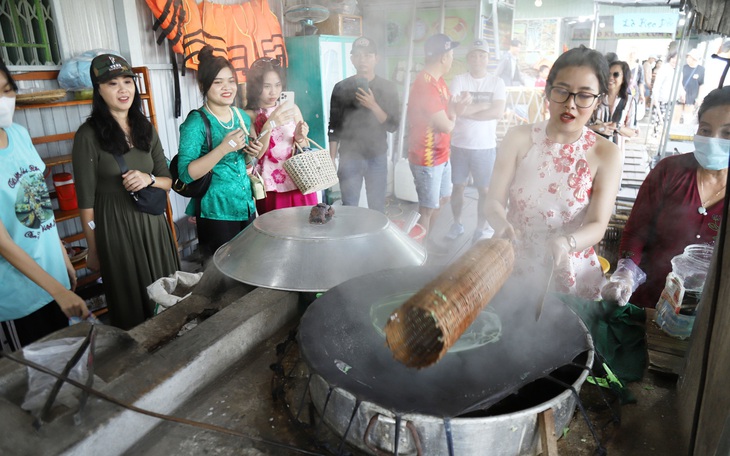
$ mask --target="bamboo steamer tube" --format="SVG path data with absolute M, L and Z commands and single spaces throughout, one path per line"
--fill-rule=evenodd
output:
M 503 239 L 487 239 L 479 242 L 437 277 L 425 286 L 392 313 L 385 327 L 386 342 L 396 359 L 408 367 L 421 368 L 434 364 L 447 352 L 476 318 L 479 313 L 499 291 L 513 270 L 514 262 L 514 251 L 510 241 Z

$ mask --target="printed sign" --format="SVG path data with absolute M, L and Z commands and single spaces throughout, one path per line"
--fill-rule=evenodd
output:
M 653 33 L 667 33 L 672 34 L 676 32 L 679 13 L 642 13 L 640 14 L 616 14 L 614 17 L 614 33 L 618 34 Z

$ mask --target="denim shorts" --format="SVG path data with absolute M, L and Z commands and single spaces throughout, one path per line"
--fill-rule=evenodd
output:
M 470 172 L 472 176 L 476 188 L 485 188 L 489 186 L 496 158 L 496 149 L 465 149 L 456 147 L 452 145 L 450 162 L 452 166 L 451 179 L 454 185 L 466 185 Z
M 416 165 L 410 162 L 410 167 L 413 175 L 420 207 L 436 209 L 440 207 L 440 198 L 450 197 L 452 188 L 451 181 L 451 167 L 448 161 L 443 164 L 431 167 Z

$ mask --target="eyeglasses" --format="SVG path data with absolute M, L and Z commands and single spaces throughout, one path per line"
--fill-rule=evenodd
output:
M 614 79 L 618 79 L 621 75 L 621 73 L 619 72 L 615 72 L 611 73 L 611 75 Z
M 575 105 L 580 108 L 588 108 L 592 106 L 596 98 L 600 97 L 600 94 L 595 94 L 587 92 L 580 92 L 574 93 L 560 87 L 552 87 L 549 91 L 548 96 L 551 101 L 558 103 L 562 103 L 567 101 L 572 95 L 574 98 Z
M 263 57 L 256 60 L 252 63 L 251 68 L 259 67 L 263 66 L 267 64 L 271 64 L 272 66 L 277 67 L 281 66 L 281 62 L 278 58 L 264 57 Z

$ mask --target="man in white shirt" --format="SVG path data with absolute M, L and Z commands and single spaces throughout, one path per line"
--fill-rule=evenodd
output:
M 477 225 L 471 242 L 490 236 L 494 233 L 486 220 L 486 197 L 496 157 L 496 134 L 497 120 L 504 114 L 506 97 L 505 82 L 500 78 L 487 73 L 487 68 L 489 61 L 489 46 L 485 40 L 479 39 L 474 41 L 467 55 L 468 72 L 454 77 L 451 84 L 451 93 L 455 95 L 465 92 L 471 93 L 472 102 L 461 115 L 457 116 L 451 139 L 451 160 L 453 189 L 451 200 L 451 205 L 454 221 L 446 237 L 453 240 L 462 235 L 465 230 L 461 220 L 465 189 L 470 173 L 478 192 Z
M 658 71 L 652 89 L 652 114 L 653 134 L 658 136 L 660 126 L 664 125 L 667 108 L 671 101 L 671 95 L 673 78 L 677 62 L 677 55 L 676 51 L 670 51 L 665 62 Z M 677 98 L 683 98 L 685 93 L 680 83 L 677 92 Z

